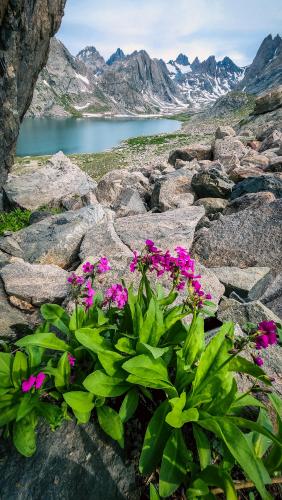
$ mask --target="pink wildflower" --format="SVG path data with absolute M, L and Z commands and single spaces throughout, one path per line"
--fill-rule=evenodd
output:
M 135 251 L 133 252 L 134 256 L 130 264 L 130 272 L 134 272 L 136 270 L 138 263 L 138 253 Z
M 68 277 L 67 281 L 74 286 L 79 286 L 83 284 L 84 282 L 84 277 L 76 275 L 77 274 L 73 273 Z
M 90 274 L 92 273 L 94 269 L 94 265 L 92 264 L 88 261 L 83 264 L 82 269 L 85 274 Z
M 128 300 L 128 292 L 126 288 L 125 288 L 120 284 L 115 284 L 108 288 L 105 294 L 106 298 L 108 302 L 111 301 L 115 303 L 119 309 L 122 309 L 126 304 Z
M 259 366 L 262 366 L 264 363 L 263 359 L 260 357 L 255 357 L 254 360 L 255 364 Z
M 98 273 L 103 274 L 101 273 L 106 273 L 107 271 L 111 270 L 111 267 L 109 262 L 107 258 L 105 257 L 104 257 L 100 258 L 97 268 L 98 272 Z
M 85 309 L 87 310 L 93 305 L 95 292 L 92 286 L 91 280 L 87 280 L 86 284 L 85 285 L 85 291 L 86 295 L 83 300 L 85 305 Z
M 22 384 L 22 392 L 29 392 L 34 385 L 36 381 L 36 377 L 33 375 L 31 375 L 28 379 L 23 381 Z
M 68 354 L 68 360 L 71 367 L 74 367 L 75 366 L 76 358 L 69 353 Z
M 35 385 L 35 389 L 40 389 L 42 386 L 47 376 L 43 372 L 39 372 L 36 378 Z

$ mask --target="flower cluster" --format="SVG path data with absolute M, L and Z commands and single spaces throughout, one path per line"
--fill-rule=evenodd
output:
M 39 372 L 37 376 L 33 375 L 32 375 L 26 380 L 22 381 L 22 392 L 26 393 L 30 391 L 33 388 L 37 389 L 36 390 L 41 388 L 46 378 L 46 374 L 42 373 L 44 372 Z
M 166 273 L 168 274 L 173 283 L 173 287 L 180 291 L 187 287 L 190 296 L 193 296 L 193 303 L 199 307 L 203 306 L 203 300 L 209 300 L 212 298 L 210 294 L 205 294 L 199 281 L 201 275 L 195 275 L 195 261 L 190 256 L 186 249 L 180 246 L 175 248 L 176 256 L 172 256 L 168 250 L 164 252 L 156 247 L 155 243 L 151 240 L 145 240 L 145 249 L 140 255 L 135 251 L 133 252 L 134 256 L 130 264 L 130 271 L 133 272 L 137 269 L 142 272 L 148 270 L 151 272 L 155 271 L 158 278 Z
M 263 321 L 258 324 L 258 329 L 256 333 L 255 342 L 256 349 L 259 350 L 268 348 L 269 346 L 277 343 L 277 327 L 274 321 Z M 263 359 L 259 356 L 254 358 L 255 363 L 259 366 L 263 366 Z
M 126 304 L 128 300 L 128 292 L 126 288 L 125 288 L 120 284 L 115 284 L 111 286 L 111 287 L 107 289 L 105 295 L 106 299 L 106 303 L 108 303 L 112 302 L 116 304 L 119 309 L 122 309 Z
M 69 353 L 68 352 L 68 358 L 69 364 L 72 368 L 73 367 L 75 366 L 76 358 Z

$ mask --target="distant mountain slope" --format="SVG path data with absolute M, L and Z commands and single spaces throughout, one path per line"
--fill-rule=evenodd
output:
M 144 49 L 127 55 L 119 47 L 106 62 L 96 48 L 89 46 L 79 52 L 76 57 L 72 56 L 60 41 L 53 39 L 47 64 L 41 73 L 37 83 L 32 103 L 28 113 L 31 116 L 72 116 L 84 114 L 143 114 L 174 113 L 185 110 L 201 110 L 231 92 L 236 91 L 257 94 L 282 83 L 282 40 L 280 36 L 273 37 L 269 34 L 262 43 L 251 65 L 246 68 L 240 68 L 227 56 L 218 62 L 213 55 L 202 62 L 196 57 L 191 64 L 187 55 L 182 53 L 167 63 L 160 59 L 152 59 Z M 232 98 L 223 100 L 220 109 L 224 108 L 225 101 L 229 105 L 237 101 Z
M 251 65 L 245 70 L 245 75 L 238 88 L 250 93 L 258 94 L 272 87 L 275 87 L 282 83 L 282 38 L 278 35 L 273 38 L 272 35 L 268 35 L 263 41 Z

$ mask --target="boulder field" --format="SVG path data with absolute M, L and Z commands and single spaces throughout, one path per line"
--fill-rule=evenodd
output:
M 128 269 L 133 250 L 141 250 L 145 239 L 152 239 L 161 247 L 172 251 L 177 246 L 185 246 L 196 260 L 205 291 L 212 294 L 217 310 L 211 329 L 226 320 L 233 320 L 238 326 L 267 319 L 281 322 L 282 271 L 282 174 L 281 170 L 282 144 L 282 130 L 266 127 L 256 135 L 227 126 L 218 128 L 211 145 L 193 144 L 171 152 L 166 165 L 114 170 L 95 182 L 60 151 L 39 168 L 12 169 L 3 188 L 3 209 L 18 207 L 33 210 L 29 226 L 14 233 L 6 232 L 0 239 L 0 340 L 14 340 L 40 321 L 40 304 L 47 302 L 68 304 L 67 274 L 80 269 L 83 262 L 105 256 L 110 260 L 113 270 L 105 275 L 98 285 L 103 288 L 124 278 L 127 283 L 135 279 Z M 67 430 L 64 436 L 60 432 L 50 437 L 44 430 L 40 437 L 38 455 L 27 461 L 13 451 L 6 456 L 1 466 L 0 489 L 5 497 L 18 498 L 18 487 L 15 478 L 15 467 L 21 468 L 23 475 L 19 482 L 24 486 L 20 498 L 27 499 L 35 487 L 30 482 L 31 469 L 40 476 L 39 463 L 44 459 L 48 473 L 47 498 L 72 498 L 70 488 L 82 495 L 94 494 L 95 498 L 138 498 L 133 469 L 127 467 L 122 456 L 106 438 L 102 438 L 93 427 L 74 428 L 72 424 L 66 424 Z M 275 379 L 275 387 L 282 395 L 281 372 L 277 347 L 268 348 L 265 370 Z M 58 450 L 62 445 L 69 460 L 68 471 L 71 482 L 66 486 L 66 474 L 61 478 L 56 473 L 62 457 Z M 99 482 L 99 472 L 104 466 L 103 481 L 109 473 L 109 483 Z M 86 478 L 82 483 L 74 481 L 75 474 Z M 77 444 L 74 449 L 71 439 Z M 260 105 L 265 109 L 265 101 Z

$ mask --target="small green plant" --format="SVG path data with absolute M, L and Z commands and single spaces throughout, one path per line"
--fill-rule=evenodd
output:
M 0 236 L 6 231 L 17 231 L 29 225 L 29 221 L 31 213 L 29 210 L 22 210 L 17 208 L 10 212 L 0 212 Z
M 137 292 L 123 283 L 113 284 L 103 295 L 94 290 L 97 275 L 110 271 L 110 265 L 105 256 L 95 263 L 87 262 L 82 266 L 83 275 L 72 273 L 69 278 L 74 306 L 71 316 L 59 305 L 43 305 L 40 310 L 45 322 L 34 332 L 17 341 L 12 350 L 4 344 L 4 352 L 0 353 L 0 423 L 6 436 L 11 436 L 18 451 L 28 457 L 36 451 L 36 423 L 43 417 L 54 430 L 66 419 L 75 418 L 78 424 L 85 424 L 95 415 L 100 427 L 123 448 L 125 444 L 125 427 L 140 407 L 151 414 L 144 423 L 144 442 L 140 457 L 139 470 L 144 476 L 158 478 L 158 486 L 150 484 L 150 499 L 165 498 L 178 494 L 179 488 L 185 488 L 187 499 L 216 498 L 211 490 L 215 487 L 222 489 L 227 500 L 237 499 L 234 477 L 246 477 L 253 482 L 263 500 L 272 499 L 265 487 L 282 470 L 282 423 L 281 418 L 282 402 L 271 390 L 271 381 L 262 370 L 263 358 L 257 354 L 270 345 L 277 343 L 277 326 L 272 320 L 249 326 L 248 335 L 236 338 L 233 323 L 226 322 L 209 343 L 205 343 L 204 317 L 214 314 L 211 296 L 202 289 L 200 278 L 195 272 L 195 262 L 184 248 L 176 247 L 176 257 L 158 248 L 148 239 L 141 254 L 135 252 L 130 267 L 131 272 L 140 272 L 140 282 Z M 254 380 L 248 392 L 239 392 L 234 373 L 245 373 Z M 153 288 L 148 277 L 150 273 L 168 280 L 171 289 L 167 291 L 159 284 Z M 277 417 L 277 426 L 273 428 L 264 403 L 256 397 L 262 393 Z M 247 406 L 258 410 L 258 417 L 252 421 L 243 414 Z M 253 349 L 253 363 L 240 355 L 247 346 Z M 188 315 L 190 322 L 183 321 Z

